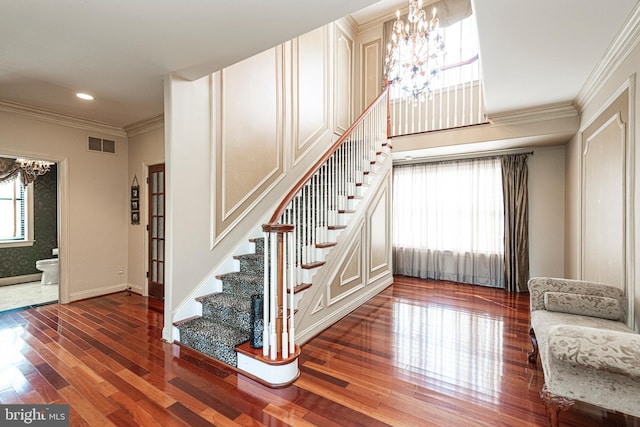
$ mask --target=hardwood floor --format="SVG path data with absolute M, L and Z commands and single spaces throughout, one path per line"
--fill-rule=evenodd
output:
M 182 347 L 161 341 L 162 309 L 157 302 L 135 295 L 121 293 L 64 305 L 52 305 L 0 315 L 0 403 L 70 403 L 71 426 L 174 426 L 388 426 L 547 426 L 547 419 L 539 394 L 544 380 L 540 368 L 527 363 L 529 317 L 528 296 L 479 287 L 398 277 L 393 285 L 302 347 L 299 379 L 290 387 L 274 390 L 263 386 L 214 361 Z M 579 403 L 559 417 L 563 426 L 640 426 L 640 420 Z

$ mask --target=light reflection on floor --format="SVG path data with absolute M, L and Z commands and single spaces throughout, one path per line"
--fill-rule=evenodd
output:
M 39 281 L 12 285 L 0 286 L 0 312 L 20 308 L 40 305 L 57 301 L 59 297 L 59 285 L 42 285 Z
M 483 400 L 497 402 L 499 397 L 503 367 L 504 324 L 502 320 L 485 317 L 442 305 L 434 304 L 425 306 L 396 301 L 393 305 L 394 322 L 392 335 L 396 363 L 402 368 L 415 372 L 428 372 L 430 377 L 439 379 L 445 383 L 479 392 L 475 396 Z

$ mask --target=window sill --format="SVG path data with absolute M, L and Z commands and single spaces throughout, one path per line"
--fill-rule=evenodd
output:
M 5 241 L 0 241 L 0 249 L 3 248 L 24 247 L 28 247 L 32 246 L 35 242 L 35 240 L 3 240 Z

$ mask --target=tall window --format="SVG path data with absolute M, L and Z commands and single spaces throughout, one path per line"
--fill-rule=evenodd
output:
M 465 83 L 479 80 L 478 40 L 475 17 L 472 15 L 443 29 L 443 36 L 446 54 L 445 53 L 443 66 L 438 79 L 434 82 L 433 89 L 452 87 Z
M 457 281 L 499 287 L 503 286 L 504 221 L 501 165 L 499 159 L 479 159 L 454 162 L 394 166 L 393 185 L 393 235 L 394 273 L 410 276 Z
M 18 178 L 0 183 L 0 244 L 8 244 L 24 242 L 28 242 L 33 240 L 33 232 L 30 219 L 32 211 L 32 199 L 30 188 L 24 186 Z

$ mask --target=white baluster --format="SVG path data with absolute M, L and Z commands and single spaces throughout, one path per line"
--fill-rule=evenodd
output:
M 270 312 L 269 301 L 269 288 L 270 290 L 268 273 L 269 271 L 268 267 L 270 251 L 269 250 L 269 233 L 263 233 L 264 239 L 263 245 L 264 271 L 263 275 L 264 279 L 263 300 L 263 356 L 267 357 L 269 353 L 269 341 L 270 333 L 269 326 L 270 328 L 269 316 Z
M 289 343 L 289 354 L 293 355 L 295 352 L 295 343 L 294 345 L 295 335 L 294 319 L 295 311 L 295 299 L 294 290 L 296 285 L 295 274 L 295 269 L 293 253 L 290 250 L 290 264 L 291 268 L 289 276 L 289 293 L 285 295 L 285 299 L 287 295 L 290 299 L 289 310 L 290 310 L 289 321 L 289 333 L 288 337 Z M 296 242 L 295 236 L 292 232 L 291 237 L 291 244 L 292 248 L 295 248 Z
M 277 269 L 278 265 L 277 254 L 277 233 L 271 233 L 270 246 L 271 269 L 270 270 L 271 275 L 270 296 L 270 337 L 269 341 L 270 345 L 270 358 L 274 361 L 277 357 L 277 334 L 276 330 L 277 308 Z
M 282 338 L 281 345 L 282 359 L 288 358 L 288 326 L 287 321 L 288 313 L 287 309 L 288 297 L 287 289 L 289 281 L 287 276 L 289 271 L 287 260 L 289 259 L 290 245 L 290 237 L 291 233 L 286 233 L 282 235 L 283 243 L 282 249 L 284 252 L 282 261 L 283 263 L 283 278 L 282 287 L 279 292 L 282 292 Z

